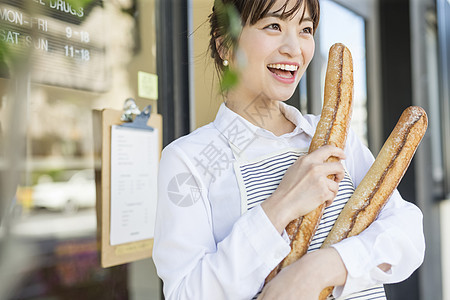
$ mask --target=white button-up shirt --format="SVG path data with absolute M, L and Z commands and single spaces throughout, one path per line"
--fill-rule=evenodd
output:
M 251 123 L 222 104 L 215 121 L 173 142 L 164 149 L 159 167 L 158 188 L 158 203 L 153 255 L 158 274 L 164 282 L 164 294 L 167 299 L 251 299 L 260 289 L 266 277 L 290 251 L 289 241 L 279 234 L 259 205 L 244 213 L 241 212 L 241 195 L 233 164 L 237 158 L 231 147 L 238 149 L 240 159 L 262 157 L 287 148 L 308 150 L 319 116 L 303 115 L 296 109 L 281 102 L 282 112 L 296 127 L 292 132 L 278 136 Z M 425 249 L 421 211 L 408 201 L 404 201 L 396 190 L 373 224 L 358 236 L 348 238 L 333 246 L 339 253 L 348 271 L 348 275 L 345 286 L 336 287 L 333 294 L 337 297 L 353 293 L 380 283 L 392 283 L 404 280 L 422 263 Z M 345 147 L 346 159 L 343 163 L 356 187 L 373 163 L 373 155 L 350 130 Z M 256 115 L 249 115 L 245 118 L 253 118 L 253 123 L 262 124 L 270 118 L 270 111 Z M 385 262 L 392 266 L 388 272 L 381 271 L 377 266 Z

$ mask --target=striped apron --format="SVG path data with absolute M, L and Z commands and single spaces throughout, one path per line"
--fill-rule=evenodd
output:
M 263 157 L 256 159 L 249 160 L 239 155 L 241 152 L 236 152 L 232 145 L 233 152 L 236 160 L 234 166 L 241 194 L 241 209 L 242 213 L 256 206 L 266 199 L 275 191 L 287 169 L 301 156 L 308 152 L 295 149 L 289 149 Z M 339 185 L 339 190 L 333 202 L 329 207 L 325 208 L 321 221 L 308 249 L 308 252 L 319 249 L 335 222 L 340 212 L 354 191 L 353 182 L 346 171 L 345 176 Z M 346 299 L 362 299 L 366 300 L 381 299 L 386 299 L 385 293 L 383 285 L 379 285 L 363 291 L 339 298 L 339 300 Z M 331 295 L 329 299 L 335 299 Z

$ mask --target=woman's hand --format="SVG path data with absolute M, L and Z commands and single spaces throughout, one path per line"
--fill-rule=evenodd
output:
M 343 165 L 339 162 L 325 162 L 330 157 L 336 157 L 339 159 L 345 159 L 345 155 L 342 149 L 332 146 L 326 145 L 307 155 L 300 157 L 293 165 L 289 167 L 275 192 L 267 199 L 261 205 L 268 217 L 280 233 L 282 232 L 290 221 L 306 214 L 325 202 L 329 205 L 335 197 L 339 188 L 339 182 L 344 178 L 344 170 Z M 332 179 L 327 178 L 332 174 Z
M 329 286 L 336 286 L 345 284 L 347 273 L 346 269 L 337 251 L 333 248 L 322 249 L 308 253 L 296 262 L 285 268 L 273 279 L 266 285 L 257 300 L 276 300 L 280 299 L 287 300 L 318 299 L 320 292 L 325 288 Z

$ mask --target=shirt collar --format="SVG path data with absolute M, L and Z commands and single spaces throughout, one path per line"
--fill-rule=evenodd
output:
M 283 102 L 280 102 L 280 107 L 281 111 L 289 121 L 290 121 L 296 126 L 293 132 L 287 135 L 296 134 L 303 132 L 312 137 L 314 136 L 315 130 L 311 125 L 305 118 L 298 109 L 294 107 Z
M 267 137 L 269 136 L 276 137 L 274 134 L 260 127 L 255 125 L 230 109 L 223 103 L 222 103 L 215 119 L 213 123 L 216 128 L 220 131 L 224 138 L 228 139 L 231 134 L 239 132 L 239 133 L 247 135 L 248 137 L 258 135 Z M 303 132 L 312 137 L 313 137 L 315 130 L 307 120 L 303 116 L 298 109 L 283 102 L 280 102 L 280 108 L 285 117 L 293 123 L 297 127 L 291 132 L 283 135 L 283 137 L 288 137 L 296 135 Z
M 217 114 L 215 119 L 213 123 L 214 125 L 220 133 L 220 137 L 225 140 L 232 143 L 238 140 L 253 140 L 256 136 L 256 132 L 260 128 L 251 123 L 241 116 L 230 109 L 223 103 L 222 103 Z

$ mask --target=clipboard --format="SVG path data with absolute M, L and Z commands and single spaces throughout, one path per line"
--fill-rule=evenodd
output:
M 97 222 L 97 232 L 98 240 L 101 256 L 101 266 L 105 268 L 135 261 L 151 257 L 153 248 L 153 238 L 147 238 L 145 239 L 112 245 L 110 240 L 111 232 L 111 146 L 112 128 L 116 125 L 120 125 L 125 128 L 131 128 L 137 130 L 154 130 L 158 136 L 157 163 L 159 163 L 162 147 L 162 115 L 150 113 L 151 108 L 147 107 L 143 112 L 136 116 L 135 120 L 131 122 L 125 122 L 123 116 L 123 111 L 111 109 L 93 110 L 94 140 L 94 154 L 97 162 L 95 167 L 97 200 L 96 204 Z

